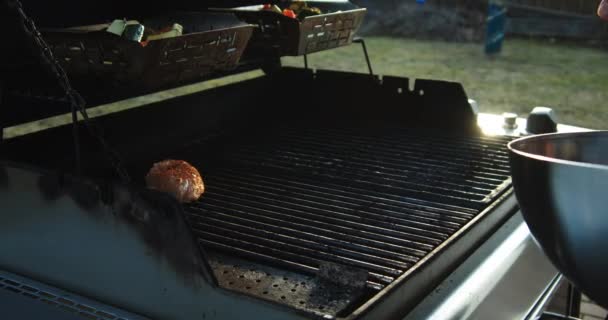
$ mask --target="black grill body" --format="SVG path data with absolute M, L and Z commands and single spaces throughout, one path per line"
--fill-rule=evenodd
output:
M 143 176 L 156 160 L 183 159 L 200 168 L 207 190 L 199 201 L 181 206 L 159 195 L 129 191 L 126 197 L 146 208 L 162 207 L 165 213 L 141 225 L 136 222 L 148 216 L 130 212 L 116 223 L 140 225 L 137 235 L 162 257 L 169 256 L 174 265 L 171 272 L 183 272 L 206 283 L 201 290 L 227 292 L 226 301 L 240 301 L 246 294 L 268 308 L 266 312 L 297 317 L 364 318 L 392 318 L 403 316 L 502 222 L 514 211 L 506 145 L 511 138 L 483 136 L 478 130 L 464 90 L 456 83 L 418 79 L 411 87 L 409 79 L 337 72 L 284 68 L 277 73 L 96 118 L 107 139 L 122 156 L 134 181 L 128 190 L 144 190 Z M 29 192 L 70 194 L 77 203 L 89 203 L 106 208 L 102 215 L 115 215 L 121 195 L 115 184 L 107 182 L 113 173 L 94 139 L 82 131 L 82 147 L 85 177 L 72 178 L 91 188 L 74 188 L 70 179 L 58 178 Z M 29 168 L 44 168 L 53 172 L 69 172 L 72 167 L 71 127 L 63 126 L 5 141 L 3 148 L 4 167 L 26 162 Z M 193 315 L 209 306 L 189 304 L 154 312 L 163 298 L 162 290 L 150 300 L 131 295 L 119 299 L 95 293 L 95 285 L 78 288 L 80 279 L 67 280 L 40 269 L 29 269 L 34 276 L 68 282 L 72 291 L 82 292 L 148 316 L 180 318 L 180 308 L 192 308 L 182 314 Z M 36 260 L 36 248 L 29 248 L 31 254 L 22 261 L 0 261 L 12 271 Z M 89 268 L 112 268 L 112 260 L 94 259 L 85 263 Z M 219 307 L 227 318 L 240 312 L 224 303 Z M 75 239 L 93 247 L 104 246 L 104 241 Z M 120 295 L 120 286 L 104 285 L 104 291 Z M 186 243 L 188 254 L 170 255 Z M 9 198 L 14 190 L 9 188 L 3 195 Z M 158 245 L 171 238 L 173 245 Z M 124 277 L 124 286 L 134 281 Z M 178 240 L 167 235 L 180 233 Z M 173 233 L 163 231 L 169 224 Z M 212 294 L 204 299 L 216 301 Z

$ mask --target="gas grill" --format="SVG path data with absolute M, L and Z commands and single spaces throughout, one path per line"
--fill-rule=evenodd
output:
M 0 268 L 8 280 L 35 288 L 38 281 L 63 293 L 49 299 L 35 295 L 31 304 L 48 301 L 60 306 L 59 297 L 70 297 L 68 301 L 96 301 L 92 312 L 67 306 L 72 314 L 105 319 L 101 314 L 125 318 L 192 319 L 279 319 L 322 318 L 358 319 L 443 318 L 487 315 L 487 308 L 495 308 L 508 282 L 514 306 L 510 316 L 534 317 L 559 283 L 559 275 L 532 242 L 518 212 L 512 190 L 506 144 L 522 132 L 502 129 L 500 135 L 483 135 L 477 124 L 477 114 L 459 83 L 300 68 L 268 68 L 266 75 L 90 119 L 102 130 L 102 139 L 86 130 L 87 123 L 69 124 L 4 140 L 1 145 L 0 200 L 3 210 L 0 237 Z M 199 201 L 181 205 L 171 197 L 145 188 L 143 177 L 154 162 L 169 158 L 186 160 L 201 171 L 207 190 Z M 6 86 L 2 104 L 8 110 L 21 110 L 12 114 L 5 110 L 1 126 L 8 127 L 62 113 L 61 101 L 49 102 Z M 455 290 L 467 287 L 466 275 L 486 270 L 476 281 L 494 281 L 477 292 Z M 116 161 L 106 161 L 109 145 L 131 180 L 120 179 Z M 233 74 L 260 67 L 258 60 L 244 58 Z M 442 303 L 464 293 L 473 299 L 462 298 L 450 311 L 442 311 Z M 88 101 L 93 105 L 110 99 L 94 93 Z M 521 277 L 533 267 L 535 278 Z M 461 314 L 456 305 L 469 310 Z

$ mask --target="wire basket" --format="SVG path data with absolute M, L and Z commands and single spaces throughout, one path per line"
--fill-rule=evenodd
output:
M 291 56 L 298 56 L 351 44 L 354 36 L 361 25 L 366 13 L 366 8 L 355 9 L 306 17 L 301 21 L 270 11 L 234 11 L 237 16 L 247 23 L 258 25 L 250 44 L 250 51 L 255 55 L 264 55 L 270 53 Z
M 175 37 L 148 41 L 144 43 L 133 41 L 102 31 L 89 31 L 93 28 L 74 28 L 58 30 L 48 30 L 42 33 L 49 44 L 55 56 L 66 71 L 78 91 L 102 93 L 108 91 L 148 92 L 193 82 L 204 78 L 217 71 L 229 70 L 236 67 L 251 37 L 254 26 L 245 24 L 237 26 L 187 34 Z

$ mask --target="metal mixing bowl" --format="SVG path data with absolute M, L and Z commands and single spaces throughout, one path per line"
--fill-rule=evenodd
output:
M 556 267 L 583 292 L 602 306 L 608 307 L 608 131 L 591 131 L 593 132 L 562 133 L 532 136 L 516 140 L 509 144 L 511 168 L 514 188 L 523 216 L 536 240 Z

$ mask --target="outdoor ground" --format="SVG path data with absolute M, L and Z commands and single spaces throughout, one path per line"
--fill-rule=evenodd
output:
M 405 76 L 413 78 L 441 79 L 461 82 L 470 97 L 478 101 L 482 112 L 498 113 L 513 112 L 523 116 L 535 106 L 551 106 L 556 110 L 561 122 L 596 129 L 608 129 L 608 51 L 536 40 L 507 39 L 502 54 L 492 58 L 484 56 L 481 43 L 454 43 L 382 37 L 370 37 L 366 39 L 375 73 L 379 74 Z M 110 111 L 114 111 L 180 95 L 238 80 L 262 75 L 259 71 L 188 86 L 112 104 L 91 110 L 90 114 L 94 116 Z M 367 72 L 364 58 L 359 45 L 309 55 L 309 62 L 312 67 L 328 69 Z M 5 133 L 8 137 L 44 127 L 68 122 L 70 117 L 56 117 L 37 123 L 6 129 Z M 283 60 L 285 65 L 303 66 L 302 57 L 290 57 Z

